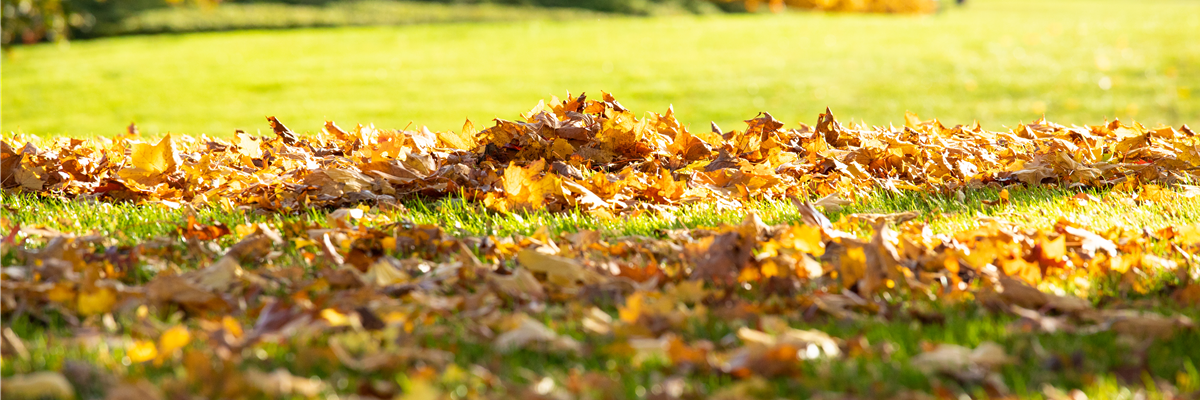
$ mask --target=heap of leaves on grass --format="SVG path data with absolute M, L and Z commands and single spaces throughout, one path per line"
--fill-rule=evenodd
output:
M 838 123 L 827 109 L 814 125 L 789 129 L 766 113 L 747 121 L 746 129 L 693 132 L 678 122 L 672 110 L 639 118 L 606 93 L 600 102 L 582 96 L 535 106 L 521 121 L 495 120 L 495 125 L 478 133 L 469 121 L 460 132 L 385 130 L 360 125 L 348 131 L 329 121 L 315 136 L 300 136 L 270 116 L 274 137 L 258 137 L 240 132 L 231 140 L 171 134 L 157 141 L 142 139 L 131 125 L 129 134 L 114 138 L 56 139 L 49 143 L 0 144 L 1 186 L 63 197 L 204 204 L 220 201 L 270 212 L 358 203 L 393 204 L 402 197 L 459 195 L 501 212 L 582 209 L 600 217 L 627 214 L 699 202 L 711 202 L 738 209 L 746 200 L 804 198 L 837 194 L 844 198 L 873 188 L 947 193 L 970 188 L 1049 184 L 1076 187 L 1136 187 L 1143 183 L 1169 184 L 1200 181 L 1200 138 L 1189 128 L 1127 126 L 1117 121 L 1094 126 L 1068 127 L 1041 120 L 1004 132 L 986 131 L 978 123 L 947 128 L 937 120 L 923 121 L 910 114 L 904 127 L 869 127 Z
M 313 396 L 344 390 L 318 377 L 333 367 L 369 376 L 407 376 L 403 395 L 431 399 L 446 385 L 463 388 L 465 397 L 620 398 L 624 389 L 603 372 L 575 371 L 563 381 L 534 375 L 516 381 L 483 360 L 464 371 L 465 348 L 501 354 L 540 353 L 580 363 L 595 357 L 668 373 L 659 383 L 669 398 L 744 398 L 769 391 L 763 379 L 781 378 L 820 388 L 824 361 L 892 358 L 887 346 L 790 325 L 795 321 L 910 320 L 917 324 L 942 319 L 928 298 L 944 305 L 976 302 L 1019 319 L 1011 329 L 1026 332 L 1113 332 L 1137 344 L 1196 334 L 1192 320 L 1088 298 L 1090 282 L 1114 280 L 1131 293 L 1168 293 L 1184 305 L 1200 301 L 1200 226 L 1095 230 L 1064 219 L 1045 231 L 1024 229 L 994 217 L 954 234 L 935 234 L 911 214 L 853 214 L 833 222 L 806 199 L 860 191 L 864 187 L 945 192 L 992 185 L 1137 186 L 1139 202 L 1181 195 L 1158 186 L 1196 180 L 1200 148 L 1191 129 L 1127 127 L 1119 123 L 1069 128 L 1041 121 L 1003 133 L 910 118 L 903 129 L 842 126 L 826 111 L 815 126 L 787 130 L 767 114 L 748 121 L 747 130 L 691 133 L 668 113 L 639 120 L 607 94 L 602 102 L 576 98 L 532 109 L 521 122 L 501 121 L 481 132 L 384 131 L 361 126 L 348 132 L 329 122 L 321 134 L 304 138 L 270 117 L 274 138 L 238 134 L 233 141 L 172 135 L 144 143 L 134 133 L 114 139 L 61 139 L 48 146 L 3 144 L 4 187 L 69 198 L 205 205 L 222 201 L 255 212 L 287 212 L 315 206 L 335 208 L 324 224 L 304 221 L 223 226 L 187 218 L 172 236 L 124 246 L 98 234 L 79 236 L 1 221 L 4 259 L 0 309 L 8 319 L 65 320 L 71 336 L 85 342 L 103 332 L 125 332 L 103 341 L 124 356 L 99 360 L 99 367 L 71 363 L 60 375 L 28 375 L 5 380 L 6 398 L 19 388 L 50 388 L 46 395 L 85 387 L 142 398 L 197 394 L 210 398 Z M 803 221 L 769 227 L 751 212 L 741 224 L 665 231 L 659 237 L 615 236 L 596 231 L 455 237 L 437 226 L 392 220 L 377 211 L 417 194 L 427 196 L 459 195 L 495 211 L 583 209 L 599 216 L 625 215 L 706 200 L 732 208 L 758 197 L 795 202 Z M 1010 392 L 997 372 L 1015 359 L 1002 346 L 985 342 L 971 347 L 930 344 L 923 353 L 893 361 L 964 388 L 980 388 L 996 398 Z M 131 366 L 174 371 L 150 384 L 88 377 L 123 371 Z M 395 381 L 363 378 L 356 393 L 388 399 L 402 393 Z M 297 355 L 287 369 L 261 370 L 267 347 Z M 31 358 L 20 338 L 7 329 L 2 334 L 5 357 Z M 719 323 L 735 328 L 726 338 L 713 338 L 694 328 Z M 722 389 L 698 385 L 696 377 L 723 377 L 740 383 Z M 1080 296 L 1049 293 L 1070 285 Z M 869 392 L 882 397 L 918 394 Z

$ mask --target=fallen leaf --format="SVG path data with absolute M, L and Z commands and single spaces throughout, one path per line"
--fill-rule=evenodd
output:
M 983 342 L 974 349 L 958 345 L 948 344 L 940 344 L 932 350 L 914 356 L 910 361 L 910 365 L 919 370 L 926 373 L 953 373 L 975 368 L 991 371 L 1002 365 L 1012 363 L 1014 359 L 1007 355 L 1002 347 L 992 342 Z
M 602 282 L 602 277 L 594 271 L 587 269 L 576 260 L 542 253 L 530 248 L 526 248 L 517 253 L 517 260 L 521 265 L 533 272 L 538 272 L 547 274 L 551 282 L 556 285 L 566 287 L 572 287 L 581 283 L 586 284 Z
M 572 352 L 577 352 L 581 350 L 581 345 L 573 339 L 564 336 L 560 336 L 548 327 L 524 314 L 519 314 L 513 318 L 515 327 L 497 336 L 493 342 L 493 348 L 503 353 L 526 347 L 533 343 L 543 343 L 548 345 L 551 349 Z
M 837 193 L 831 194 L 821 198 L 814 202 L 813 205 L 823 207 L 826 212 L 838 212 L 845 206 L 853 203 L 854 202 L 841 198 Z
M 134 383 L 124 383 L 120 384 L 110 389 L 104 400 L 157 400 L 166 398 L 162 391 L 147 381 L 143 380 Z
M 41 399 L 45 398 L 64 399 L 75 399 L 75 391 L 65 377 L 57 372 L 44 371 L 7 377 L 3 380 L 3 384 L 0 388 L 0 392 L 7 398 Z
M 311 398 L 319 395 L 325 388 L 324 383 L 318 379 L 298 377 L 292 374 L 287 369 L 279 368 L 269 373 L 265 373 L 256 369 L 246 370 L 247 381 L 267 396 L 277 398 L 291 396 L 298 396 Z

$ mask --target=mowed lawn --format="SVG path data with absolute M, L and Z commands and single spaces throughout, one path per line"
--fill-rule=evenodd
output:
M 236 129 L 267 129 L 264 116 L 273 114 L 297 131 L 317 131 L 326 118 L 347 125 L 373 123 L 382 129 L 426 125 L 435 130 L 459 130 L 466 117 L 485 127 L 493 117 L 512 119 L 539 99 L 584 91 L 596 97 L 601 90 L 616 94 L 629 109 L 665 111 L 670 104 L 691 129 L 707 130 L 709 120 L 731 130 L 763 110 L 790 125 L 815 122 L 817 114 L 829 106 L 839 118 L 876 124 L 901 123 L 906 109 L 953 124 L 977 120 L 993 130 L 1041 117 L 1065 124 L 1099 124 L 1107 118 L 1134 119 L 1147 125 L 1200 123 L 1200 3 L 1192 1 L 977 1 L 930 16 L 845 15 L 810 13 L 588 19 L 556 21 L 263 31 L 129 37 L 21 47 L 3 56 L 2 131 L 52 135 L 114 134 L 133 121 L 146 133 L 176 132 L 228 136 Z

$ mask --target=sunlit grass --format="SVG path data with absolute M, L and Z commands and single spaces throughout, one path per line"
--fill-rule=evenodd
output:
M 136 121 L 144 132 L 224 135 L 268 129 L 264 116 L 275 115 L 297 132 L 318 131 L 327 118 L 349 126 L 372 123 L 383 129 L 426 125 L 435 130 L 459 130 L 468 117 L 480 128 L 496 117 L 512 119 L 550 95 L 611 92 L 629 109 L 663 112 L 672 104 L 679 119 L 694 130 L 707 130 L 711 120 L 726 130 L 743 128 L 742 121 L 767 110 L 790 127 L 801 121 L 812 125 L 827 105 L 843 120 L 902 124 L 906 109 L 951 125 L 976 120 L 993 130 L 1041 117 L 1066 124 L 1097 124 L 1113 117 L 1153 124 L 1200 124 L 1200 42 L 1191 39 L 1200 19 L 1200 3 L 1184 1 L 974 0 L 931 17 L 804 13 L 643 18 L 262 31 L 134 37 L 72 42 L 68 48 L 49 45 L 18 47 L 5 56 L 1 132 L 22 131 L 42 135 L 111 135 Z
M 1062 219 L 1100 232 L 1115 227 L 1156 230 L 1169 226 L 1191 225 L 1200 222 L 1200 200 L 1181 194 L 1160 202 L 1137 201 L 1134 193 L 1115 191 L 1085 191 L 1047 187 L 1012 187 L 1009 203 L 990 205 L 983 203 L 999 201 L 999 191 L 987 189 L 965 191 L 961 201 L 957 196 L 911 192 L 893 193 L 880 191 L 852 202 L 837 210 L 825 209 L 833 222 L 856 213 L 881 213 L 918 212 L 916 222 L 927 224 L 932 232 L 950 234 L 978 227 L 980 217 L 999 219 L 1026 229 L 1048 229 Z M 665 237 L 667 230 L 739 224 L 751 210 L 768 224 L 798 224 L 801 218 L 793 201 L 754 201 L 739 209 L 719 209 L 709 204 L 691 204 L 663 213 L 644 211 L 637 215 L 610 219 L 594 217 L 585 211 L 497 213 L 457 197 L 405 201 L 403 209 L 373 210 L 392 222 L 409 221 L 419 224 L 438 225 L 452 235 L 463 236 L 533 234 L 542 228 L 552 235 L 588 230 L 597 230 L 607 235 Z M 33 195 L 5 192 L 2 196 L 5 206 L 0 215 L 23 226 L 40 227 L 77 234 L 99 233 L 129 244 L 172 233 L 185 221 L 187 213 L 195 213 L 197 220 L 206 223 L 220 222 L 231 227 L 259 222 L 302 221 L 325 224 L 328 210 L 306 209 L 291 213 L 261 214 L 209 205 L 172 209 L 157 203 L 135 204 L 41 199 Z M 1080 200 L 1075 198 L 1080 192 L 1096 200 Z

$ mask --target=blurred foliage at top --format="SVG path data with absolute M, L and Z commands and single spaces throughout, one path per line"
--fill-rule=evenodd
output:
M 327 7 L 337 3 L 349 3 L 336 0 L 0 0 L 2 7 L 2 43 L 5 48 L 17 44 L 136 33 L 152 33 L 160 30 L 147 31 L 122 27 L 122 22 L 146 12 L 173 6 L 200 8 L 212 8 L 221 3 L 271 3 L 304 7 Z M 536 7 L 573 8 L 608 13 L 632 15 L 650 15 L 669 10 L 700 14 L 706 13 L 759 11 L 763 6 L 776 13 L 788 8 L 848 12 L 927 13 L 936 11 L 938 0 L 413 0 L 418 2 L 460 4 L 489 4 Z M 176 31 L 222 29 L 207 24 L 184 25 Z M 254 28 L 259 26 L 231 26 L 223 29 Z
M 721 1 L 740 3 L 749 11 L 757 11 L 761 5 L 767 5 L 772 12 L 781 12 L 787 8 L 844 12 L 897 13 L 931 13 L 937 11 L 938 0 L 723 0 Z
M 22 43 L 29 44 L 47 40 L 62 41 L 72 37 L 90 37 L 100 27 L 117 22 L 124 18 L 144 10 L 186 3 L 208 6 L 216 5 L 221 0 L 39 0 L 0 0 L 2 16 L 2 43 L 4 47 Z

